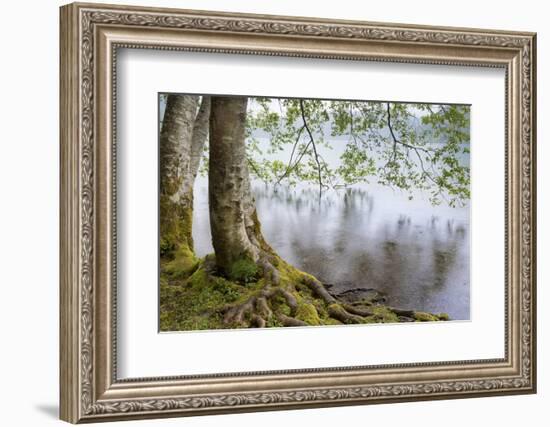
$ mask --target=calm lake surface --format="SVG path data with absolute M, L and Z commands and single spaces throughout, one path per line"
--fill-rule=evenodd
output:
M 410 201 L 406 195 L 387 187 L 374 184 L 356 185 L 347 189 L 326 191 L 319 199 L 318 187 L 305 185 L 295 187 L 269 186 L 255 182 L 254 188 L 258 213 L 265 238 L 283 258 L 297 267 L 314 275 L 325 283 L 333 284 L 336 292 L 359 287 L 373 288 L 386 294 L 388 304 L 399 308 L 448 313 L 453 320 L 470 320 L 469 207 L 432 206 L 421 193 Z M 198 178 L 195 187 L 195 205 L 193 233 L 197 255 L 202 256 L 212 252 L 208 207 L 208 187 L 206 178 Z

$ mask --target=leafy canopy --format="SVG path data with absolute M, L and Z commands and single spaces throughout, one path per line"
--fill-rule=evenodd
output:
M 294 99 L 250 98 L 247 119 L 248 162 L 251 174 L 267 183 L 295 185 L 299 182 L 309 182 L 319 186 L 319 190 L 344 187 L 363 182 L 376 182 L 406 191 L 411 199 L 416 188 L 428 193 L 433 204 L 445 202 L 452 206 L 464 203 L 470 196 L 469 143 L 469 106 L 457 105 L 412 104 L 385 102 L 337 101 Z M 333 148 L 333 144 L 345 144 L 337 163 L 325 159 L 324 154 Z M 286 160 L 281 160 L 281 155 L 287 153 Z

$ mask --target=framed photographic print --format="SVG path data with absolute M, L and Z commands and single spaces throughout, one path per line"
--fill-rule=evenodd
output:
M 535 33 L 451 28 L 76 3 L 61 7 L 61 419 L 74 423 L 81 422 L 528 393 L 536 391 L 535 278 L 536 193 L 535 170 Z

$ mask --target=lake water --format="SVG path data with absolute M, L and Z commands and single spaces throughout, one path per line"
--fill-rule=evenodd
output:
M 265 238 L 283 258 L 297 267 L 317 277 L 323 282 L 333 284 L 336 292 L 359 287 L 374 288 L 386 294 L 388 304 L 399 308 L 448 313 L 454 321 L 470 319 L 469 206 L 454 208 L 442 205 L 433 207 L 420 193 L 411 201 L 405 194 L 377 184 L 362 184 L 346 189 L 325 191 L 320 199 L 318 187 L 305 185 L 294 188 L 282 186 L 274 187 L 255 182 L 254 189 L 258 213 Z M 195 204 L 193 233 L 197 255 L 202 256 L 213 252 L 209 224 L 207 179 L 198 177 L 195 188 Z

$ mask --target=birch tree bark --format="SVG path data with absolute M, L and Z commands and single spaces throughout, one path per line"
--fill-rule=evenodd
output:
M 161 251 L 164 247 L 166 252 L 172 253 L 181 248 L 193 251 L 192 226 L 193 202 L 193 186 L 199 167 L 201 158 L 208 132 L 208 126 L 210 111 L 210 97 L 203 97 L 199 107 L 199 97 L 188 95 L 168 95 L 160 138 L 160 213 Z
M 198 173 L 205 146 L 208 136 L 209 129 L 210 109 L 211 100 L 210 96 L 203 96 L 201 102 L 199 109 L 194 122 L 192 134 L 189 167 L 187 175 L 184 180 L 183 185 L 183 192 L 192 198 L 193 196 L 193 186 Z

